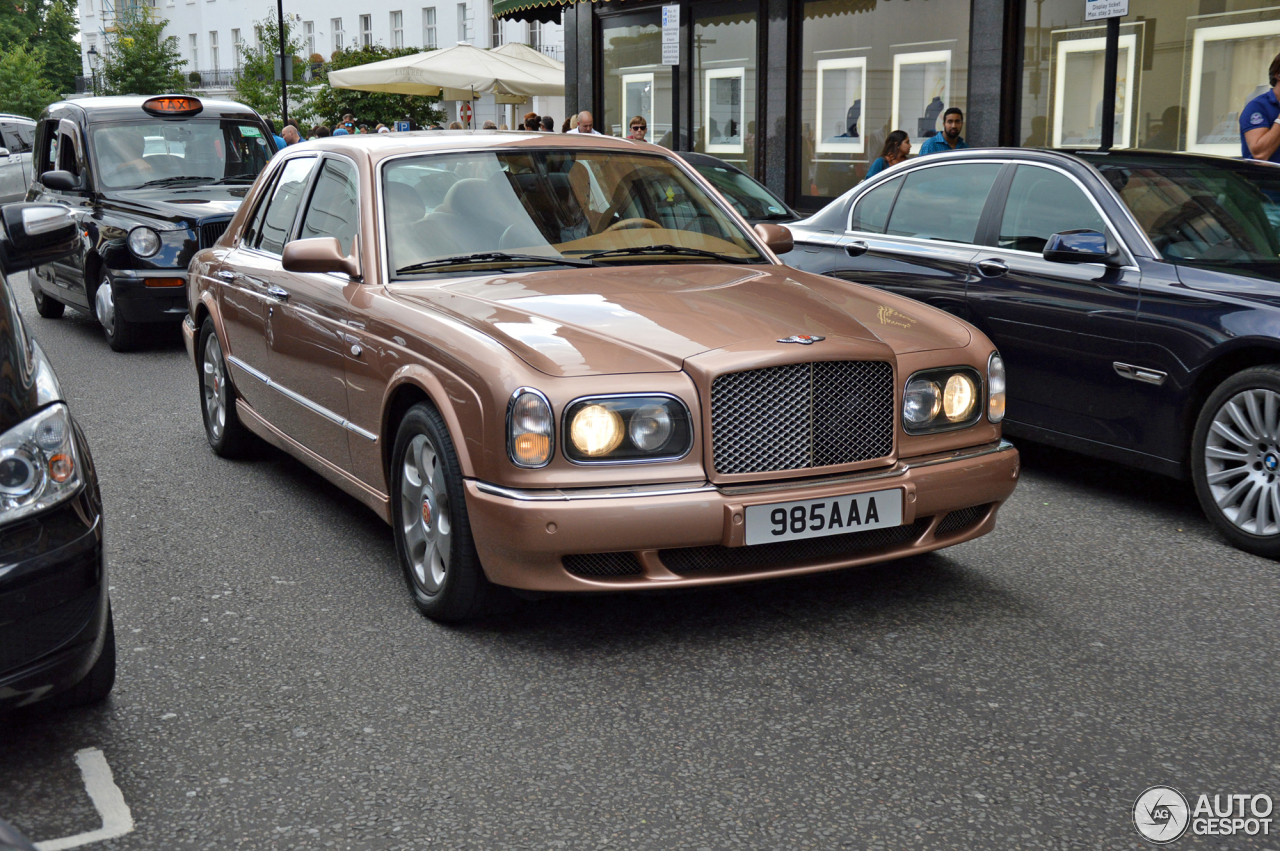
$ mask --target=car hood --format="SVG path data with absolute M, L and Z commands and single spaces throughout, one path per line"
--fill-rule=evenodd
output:
M 197 220 L 212 216 L 230 216 L 236 212 L 248 190 L 249 185 L 229 185 L 225 186 L 191 187 L 150 187 L 143 189 L 114 191 L 104 195 L 102 206 L 107 209 L 173 223 Z
M 392 295 L 445 313 L 497 339 L 541 372 L 559 376 L 677 371 L 687 359 L 707 351 L 753 342 L 773 351 L 780 340 L 800 333 L 865 342 L 868 351 L 882 352 L 885 343 L 896 353 L 967 346 L 972 337 L 967 324 L 928 306 L 876 290 L 783 267 L 685 264 L 675 265 L 542 271 L 390 285 Z

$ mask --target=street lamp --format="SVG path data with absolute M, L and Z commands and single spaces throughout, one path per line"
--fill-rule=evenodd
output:
M 91 84 L 94 96 L 97 96 L 96 69 L 99 58 L 99 54 L 96 49 L 96 45 L 91 45 L 87 53 L 89 59 L 91 72 Z

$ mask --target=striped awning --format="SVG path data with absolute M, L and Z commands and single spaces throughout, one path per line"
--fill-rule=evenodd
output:
M 493 17 L 515 20 L 551 22 L 560 22 L 562 8 L 575 2 L 584 2 L 584 0 L 493 0 Z

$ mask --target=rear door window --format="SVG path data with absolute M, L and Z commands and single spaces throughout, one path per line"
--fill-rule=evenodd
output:
M 271 254 L 279 255 L 290 238 L 299 207 L 310 176 L 316 164 L 316 157 L 295 158 L 284 166 L 283 171 L 265 211 L 254 247 Z
M 886 231 L 887 235 L 962 243 L 975 243 L 979 221 L 989 193 L 1003 165 L 999 163 L 958 163 L 919 169 L 909 173 L 894 205 Z
M 903 182 L 903 178 L 899 177 L 872 190 L 859 199 L 851 216 L 850 230 L 879 234 L 883 234 L 894 201 Z
M 1095 207 L 1078 185 L 1065 175 L 1053 170 L 1034 166 L 1019 165 L 1009 188 L 997 244 L 1002 248 L 1038 253 L 1042 252 L 1050 236 L 1068 230 L 1085 229 L 1106 233 L 1105 223 Z
M 303 219 L 299 239 L 333 237 L 340 241 L 342 254 L 346 255 L 351 252 L 355 236 L 358 231 L 359 211 L 358 184 L 354 167 L 346 161 L 334 158 L 327 158 L 316 180 L 309 205 Z

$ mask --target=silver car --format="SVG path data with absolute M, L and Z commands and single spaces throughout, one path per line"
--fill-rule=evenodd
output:
M 32 159 L 36 121 L 22 116 L 0 113 L 0 204 L 24 200 L 31 181 Z

